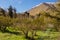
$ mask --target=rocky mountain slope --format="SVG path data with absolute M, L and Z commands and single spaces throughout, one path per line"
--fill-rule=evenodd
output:
M 59 4 L 60 4 L 60 3 L 49 4 L 50 3 L 43 3 L 41 4 L 40 4 L 34 7 L 28 11 L 30 14 L 30 15 L 34 16 L 44 11 L 48 13 L 50 13 L 50 15 L 52 15 L 56 16 L 58 14 L 56 13 L 60 11 L 59 7 L 60 8 L 58 5 Z

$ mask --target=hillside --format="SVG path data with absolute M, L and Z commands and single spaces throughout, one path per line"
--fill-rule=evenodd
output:
M 57 9 L 60 9 L 56 6 L 59 4 L 53 3 L 55 4 L 43 3 L 41 4 L 37 5 L 39 6 L 34 7 L 27 12 L 31 13 L 29 14 L 34 16 L 42 12 L 43 11 L 48 12 L 46 13 L 51 13 L 51 15 L 57 15 L 52 13 L 54 13 L 60 11 Z

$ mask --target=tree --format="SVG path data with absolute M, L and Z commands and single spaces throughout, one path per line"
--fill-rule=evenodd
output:
M 10 7 L 8 9 L 10 18 L 13 18 L 13 10 L 12 6 L 8 6 Z
M 50 18 L 50 21 L 47 22 L 46 20 L 47 25 L 50 24 L 54 25 L 53 26 L 52 28 L 53 28 L 57 31 L 59 31 L 60 25 L 60 16 L 58 15 L 60 15 L 58 11 L 56 15 L 57 16 L 49 15 L 51 14 L 44 12 L 46 13 L 45 16 Z M 50 26 L 50 28 L 51 28 L 51 27 Z
M 14 29 L 15 29 L 23 33 L 26 39 L 27 37 L 28 39 L 28 34 L 29 30 L 27 29 L 30 28 L 26 25 L 27 21 L 26 20 L 28 19 L 23 18 L 25 19 L 15 18 L 16 19 L 17 19 L 16 23 L 15 21 L 13 25 Z
M 29 14 L 26 10 L 25 15 L 25 16 L 29 17 Z
M 60 31 L 60 20 L 54 20 L 56 21 L 52 23 L 54 23 L 54 27 L 56 31 Z
M 25 19 L 18 19 L 18 23 L 16 27 L 19 29 L 17 30 L 20 30 L 24 35 L 26 39 L 29 39 L 34 40 L 34 34 L 33 36 L 34 32 L 34 31 L 33 30 L 37 27 L 33 26 L 35 24 L 33 24 L 31 19 L 27 18 L 23 18 Z M 33 33 L 31 37 L 28 35 L 29 33 L 30 32 Z M 32 31 L 33 31 L 33 32 L 32 32 Z
M 4 32 L 5 32 L 7 27 L 13 27 L 11 26 L 15 23 L 15 19 L 12 19 L 8 17 L 5 17 L 1 16 L 0 19 L 0 30 Z
M 17 17 L 16 10 L 15 8 L 13 9 L 14 13 L 14 18 L 16 18 Z
M 0 10 L 3 16 L 6 16 L 5 11 L 3 8 L 0 8 Z
M 23 31 L 21 32 L 25 35 L 25 39 L 26 38 L 30 37 L 28 35 L 30 29 L 30 25 L 29 27 L 31 21 L 29 19 L 25 18 L 23 19 L 19 19 L 19 26 L 18 26 L 20 31 Z

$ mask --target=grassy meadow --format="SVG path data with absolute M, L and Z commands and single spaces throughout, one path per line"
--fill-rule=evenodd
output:
M 58 40 L 59 35 L 60 37 L 60 32 L 51 32 L 47 33 L 43 32 L 40 31 L 40 33 L 38 30 L 37 35 L 39 36 L 35 36 L 36 40 Z M 27 40 L 29 39 L 25 39 L 24 36 L 25 35 L 17 35 L 8 33 L 4 33 L 0 32 L 0 40 Z

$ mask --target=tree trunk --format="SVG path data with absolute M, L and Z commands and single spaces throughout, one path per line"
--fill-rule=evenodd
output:
M 1 29 L 2 32 L 5 32 L 6 31 L 6 27 L 4 26 L 2 26 Z
M 32 35 L 31 40 L 35 40 L 34 37 L 35 33 L 34 35 L 34 31 L 32 31 Z
M 28 32 L 25 33 L 25 38 L 28 38 Z

